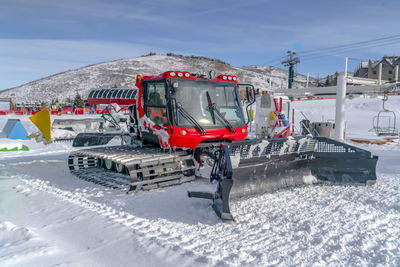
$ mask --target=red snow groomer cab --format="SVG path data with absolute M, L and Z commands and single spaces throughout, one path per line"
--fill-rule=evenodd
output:
M 144 141 L 158 144 L 163 148 L 184 148 L 195 149 L 201 142 L 210 141 L 234 141 L 246 139 L 248 132 L 237 88 L 237 80 L 235 76 L 227 75 L 220 75 L 214 79 L 207 79 L 202 76 L 192 74 L 188 72 L 174 71 L 168 71 L 158 76 L 137 76 L 136 86 L 139 88 L 138 95 L 137 111 L 139 131 Z

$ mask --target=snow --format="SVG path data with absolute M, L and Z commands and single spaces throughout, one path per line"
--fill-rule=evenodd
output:
M 175 56 L 157 55 L 153 55 L 127 59 L 117 60 L 91 65 L 85 67 L 56 74 L 12 88 L 7 89 L 0 91 L 0 97 L 12 97 L 14 103 L 40 103 L 44 102 L 49 104 L 53 100 L 58 99 L 63 102 L 68 98 L 74 98 L 78 92 L 82 97 L 87 97 L 91 88 L 111 88 L 116 85 L 120 88 L 132 88 L 135 83 L 137 74 L 144 76 L 148 75 L 155 76 L 169 70 L 180 70 L 198 74 L 208 74 L 210 70 L 214 70 L 216 74 L 228 74 L 237 75 L 239 83 L 251 83 L 257 88 L 269 89 L 268 78 L 272 79 L 272 88 L 274 89 L 287 86 L 287 71 L 279 68 L 267 66 L 254 66 L 234 67 L 221 61 L 214 59 L 199 57 L 173 55 Z M 295 86 L 305 86 L 306 79 L 304 75 L 298 74 L 295 78 Z M 311 82 L 316 81 L 312 77 Z
M 381 146 L 363 144 L 358 146 L 369 150 L 380 157 L 377 168 L 378 182 L 372 186 L 308 185 L 253 197 L 235 203 L 234 208 L 236 223 L 230 224 L 221 222 L 211 209 L 211 202 L 204 200 L 187 198 L 186 191 L 213 187 L 202 180 L 157 190 L 128 195 L 124 192 L 107 188 L 78 179 L 71 175 L 67 166 L 67 155 L 74 150 L 69 142 L 51 144 L 47 146 L 30 141 L 0 139 L 0 146 L 11 142 L 27 145 L 31 151 L 0 152 L 0 266 L 236 266 L 305 265 L 362 266 L 369 265 L 400 266 L 400 168 L 398 164 L 400 148 L 399 140 Z M 373 118 L 381 108 L 381 99 L 354 98 L 346 101 L 346 138 L 378 138 L 370 131 Z M 300 110 L 312 120 L 322 121 L 334 118 L 334 100 L 317 100 L 313 101 L 298 101 L 291 103 L 297 112 L 296 122 L 301 120 Z M 390 96 L 386 106 L 400 115 L 400 96 Z M 29 133 L 34 130 L 26 116 L 19 116 Z M 0 128 L 10 116 L 0 116 Z M 312 177 L 304 177 L 306 181 L 312 182 Z

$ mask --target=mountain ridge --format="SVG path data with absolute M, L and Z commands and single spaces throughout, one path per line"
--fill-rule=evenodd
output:
M 134 88 L 137 73 L 146 76 L 147 75 L 157 75 L 169 70 L 180 70 L 195 73 L 207 74 L 212 70 L 217 74 L 226 74 L 237 75 L 239 83 L 251 83 L 257 88 L 269 88 L 269 79 L 271 79 L 273 89 L 287 86 L 287 71 L 279 68 L 268 66 L 247 66 L 235 67 L 221 60 L 200 56 L 187 56 L 170 53 L 166 55 L 161 55 L 150 53 L 150 54 L 134 58 L 119 59 L 92 64 L 75 69 L 54 74 L 14 87 L 0 91 L 0 97 L 12 97 L 15 102 L 20 103 L 40 103 L 45 102 L 49 103 L 57 98 L 62 101 L 68 98 L 73 98 L 77 93 L 86 98 L 91 88 L 110 88 L 114 86 L 125 88 Z M 294 83 L 295 86 L 304 86 L 306 81 L 306 76 L 297 73 Z M 317 80 L 310 78 L 311 82 L 313 83 Z

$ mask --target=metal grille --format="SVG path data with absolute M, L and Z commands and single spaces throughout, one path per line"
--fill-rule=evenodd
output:
M 332 156 L 337 154 L 335 153 L 341 153 L 346 156 L 357 154 L 367 158 L 371 157 L 370 152 L 329 138 L 323 137 L 308 137 L 305 136 L 287 139 L 285 138 L 277 139 L 251 140 L 233 142 L 229 148 L 231 157 L 240 155 L 240 159 L 248 159 L 256 157 L 262 157 L 279 156 L 292 154 L 313 153 L 333 153 Z
M 326 139 L 318 138 L 317 148 L 316 148 L 315 152 L 321 152 L 326 153 L 330 152 L 343 153 L 350 153 L 361 152 L 356 150 L 362 150 L 355 147 L 348 145 L 344 143 L 338 142 L 334 140 L 325 138 Z
M 240 158 L 245 159 L 257 157 L 269 157 L 273 155 L 285 155 L 290 154 L 310 152 L 314 152 L 316 140 L 312 138 L 308 137 L 302 137 L 300 138 L 294 138 L 288 139 L 284 138 L 280 139 L 276 139 L 253 140 L 241 141 L 232 143 L 230 147 L 230 155 L 235 156 L 240 155 Z

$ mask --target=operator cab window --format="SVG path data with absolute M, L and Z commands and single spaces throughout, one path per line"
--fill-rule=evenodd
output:
M 157 125 L 161 126 L 167 123 L 166 107 L 165 90 L 165 82 L 148 82 L 146 85 L 145 101 L 146 111 L 146 116 L 150 119 Z
M 215 102 L 220 111 L 224 118 L 231 122 L 236 123 L 241 123 L 242 119 L 241 111 L 238 103 L 240 103 L 238 96 L 233 86 L 216 86 L 215 95 Z
M 146 101 L 147 105 L 152 106 L 164 106 L 166 105 L 165 94 L 165 86 L 163 82 L 159 82 L 157 83 L 149 83 L 147 84 Z
M 174 97 L 177 103 L 198 123 L 203 127 L 218 128 L 223 128 L 227 126 L 223 119 L 227 120 L 231 124 L 235 127 L 244 126 L 244 121 L 241 107 L 235 84 L 226 82 L 202 81 L 195 81 L 185 80 L 183 81 L 179 81 L 179 84 L 175 90 Z M 193 124 L 179 112 L 175 109 L 174 113 L 177 126 L 182 127 L 193 127 Z M 209 95 L 215 107 L 219 112 L 221 116 L 215 116 L 215 124 L 208 106 L 208 95 Z

